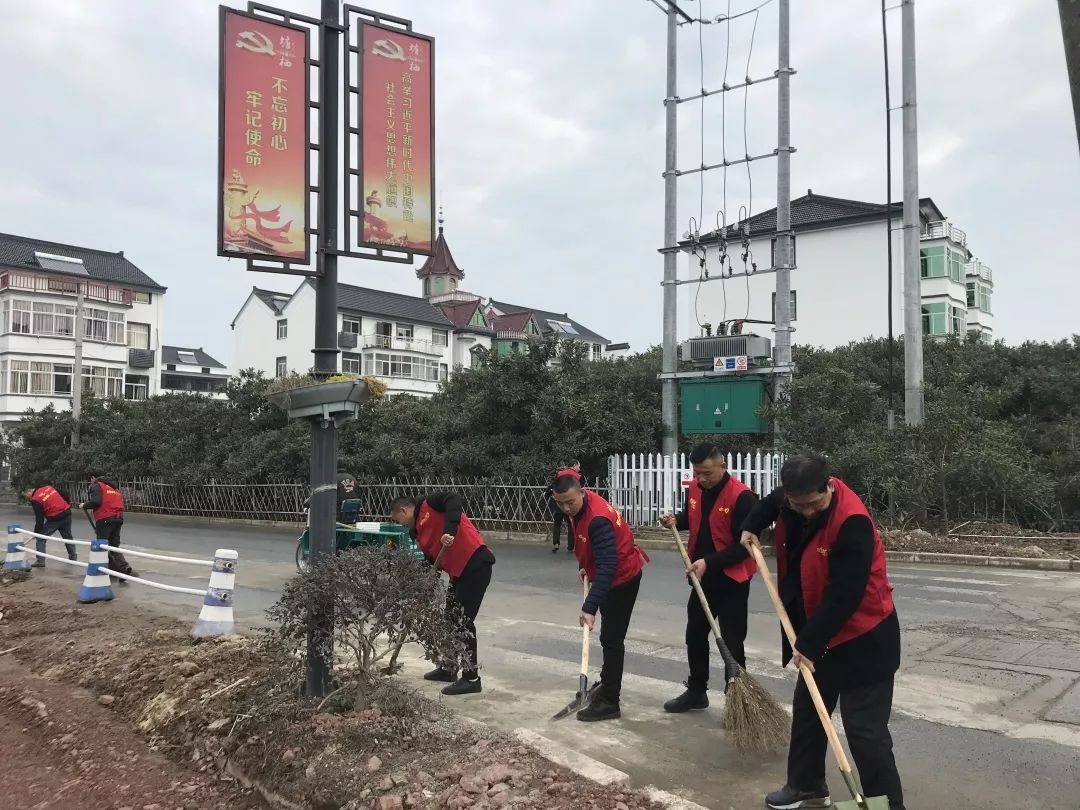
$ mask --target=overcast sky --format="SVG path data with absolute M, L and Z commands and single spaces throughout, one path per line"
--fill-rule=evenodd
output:
M 604 336 L 643 348 L 660 340 L 663 190 L 664 16 L 647 0 L 452 0 L 380 0 L 380 9 L 413 18 L 417 29 L 436 38 L 437 195 L 445 202 L 448 239 L 472 293 L 570 314 Z M 217 138 L 217 3 L 210 0 L 51 0 L 3 3 L 0 58 L 7 115 L 0 137 L 4 193 L 0 199 L 0 230 L 124 253 L 168 290 L 165 342 L 203 348 L 228 363 L 234 353 L 229 323 L 252 285 L 291 290 L 292 278 L 246 273 L 242 263 L 215 257 Z M 1008 341 L 1063 338 L 1080 329 L 1080 168 L 1056 4 L 1044 1 L 937 0 L 917 3 L 921 191 L 969 234 L 969 247 L 995 271 L 997 333 Z M 868 0 L 793 1 L 792 29 L 793 194 L 816 193 L 881 202 L 884 195 L 883 79 L 879 4 Z M 745 77 L 754 16 L 732 24 L 730 52 L 723 25 L 703 29 L 705 87 L 721 84 L 727 54 L 729 84 Z M 725 110 L 715 98 L 707 104 L 704 133 L 705 162 L 743 153 L 743 97 L 733 92 Z M 755 163 L 751 200 L 745 170 L 728 173 L 728 220 L 744 205 L 756 212 L 775 204 L 775 161 Z M 343 282 L 419 294 L 419 283 L 407 266 L 346 260 L 340 273 Z M 775 147 L 775 82 L 753 89 L 748 106 L 746 145 L 752 155 Z M 680 180 L 679 232 L 703 207 L 705 223 L 714 223 L 723 198 L 720 173 L 707 176 L 702 206 L 697 178 Z M 776 2 L 762 8 L 748 68 L 750 76 L 770 75 L 775 67 Z M 699 165 L 702 127 L 696 103 L 680 105 L 680 167 Z M 700 89 L 699 31 L 680 28 L 680 95 Z M 685 6 L 711 17 L 752 7 L 751 1 L 683 0 Z M 900 104 L 899 11 L 890 15 L 895 104 Z M 895 199 L 900 199 L 899 116 L 895 113 Z M 317 0 L 286 0 L 291 9 L 317 15 Z

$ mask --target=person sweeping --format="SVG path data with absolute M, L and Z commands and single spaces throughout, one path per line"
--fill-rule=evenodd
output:
M 805 665 L 813 674 L 829 714 L 839 705 L 847 739 L 866 794 L 887 796 L 890 810 L 904 810 L 903 794 L 888 726 L 892 706 L 894 677 L 900 662 L 900 629 L 880 535 L 864 503 L 845 483 L 830 474 L 825 459 L 795 455 L 786 460 L 781 470 L 781 486 L 764 498 L 744 522 L 741 545 L 760 550 L 760 531 L 774 524 L 778 590 L 797 637 L 794 645 L 783 639 L 783 664 Z M 827 738 L 801 674 L 795 689 L 786 785 L 764 797 L 766 806 L 775 810 L 830 807 L 831 799 L 825 776 Z
M 482 692 L 482 685 L 478 670 L 478 653 L 475 621 L 491 579 L 495 558 L 475 526 L 463 511 L 460 496 L 452 492 L 437 492 L 420 499 L 405 497 L 396 499 L 391 505 L 391 519 L 410 530 L 410 534 L 430 562 L 449 574 L 450 584 L 447 595 L 447 611 L 451 612 L 454 601 L 461 605 L 470 661 L 459 679 L 457 673 L 440 665 L 423 676 L 425 680 L 450 682 L 441 692 L 451 696 Z
M 124 523 L 125 505 L 117 480 L 103 476 L 92 478 L 88 491 L 88 500 L 80 505 L 80 510 L 92 509 L 96 538 L 107 541 L 108 546 L 119 547 L 121 531 Z M 108 556 L 110 569 L 119 573 L 135 576 L 134 570 L 121 552 L 109 551 Z M 120 579 L 121 584 L 127 584 L 126 580 Z
M 703 443 L 693 448 L 690 457 L 694 475 L 687 492 L 685 509 L 677 516 L 670 514 L 661 515 L 660 522 L 665 528 L 689 531 L 688 553 L 692 571 L 697 577 L 708 602 L 708 611 L 716 617 L 723 641 L 741 668 L 747 667 L 744 648 L 747 630 L 750 581 L 757 568 L 747 550 L 738 542 L 743 522 L 757 504 L 757 496 L 740 481 L 730 476 L 722 450 L 714 443 Z M 663 704 L 665 711 L 676 714 L 709 707 L 707 692 L 710 669 L 709 618 L 693 588 L 688 599 L 685 636 L 689 673 L 685 692 Z
M 72 540 L 72 515 L 69 500 L 62 492 L 53 485 L 47 484 L 34 488 L 25 489 L 23 495 L 33 508 L 35 519 L 34 533 L 49 536 L 57 532 L 65 540 Z M 69 560 L 77 560 L 77 549 L 73 543 L 65 543 L 67 553 Z M 45 552 L 47 541 L 39 536 L 36 540 L 36 548 L 38 552 Z M 45 558 L 37 557 L 32 567 L 45 567 Z
M 635 542 L 633 532 L 617 510 L 595 492 L 583 490 L 579 476 L 568 474 L 559 477 L 555 483 L 553 496 L 556 504 L 569 517 L 574 540 L 574 551 L 579 567 L 579 579 L 591 583 L 579 613 L 579 625 L 594 629 L 598 611 L 602 617 L 600 637 L 603 659 L 599 685 L 587 706 L 577 712 L 577 719 L 586 722 L 616 719 L 621 716 L 620 699 L 625 656 L 625 638 L 640 586 L 643 567 L 648 558 Z

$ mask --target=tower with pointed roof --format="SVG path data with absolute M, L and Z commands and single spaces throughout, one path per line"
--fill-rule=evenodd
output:
M 440 206 L 438 221 L 438 233 L 433 252 L 416 272 L 422 283 L 422 297 L 428 301 L 457 292 L 465 273 L 456 263 L 447 244 L 444 234 L 445 217 Z

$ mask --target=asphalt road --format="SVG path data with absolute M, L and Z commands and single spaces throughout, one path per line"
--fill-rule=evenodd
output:
M 1080 808 L 1080 576 L 1075 574 L 960 567 L 894 565 L 889 567 L 904 635 L 904 662 L 898 679 L 892 728 L 909 808 Z M 461 713 L 509 730 L 527 729 L 549 738 L 572 757 L 578 751 L 630 774 L 635 784 L 652 784 L 713 809 L 761 807 L 761 794 L 784 782 L 783 758 L 749 759 L 736 753 L 720 728 L 722 695 L 712 692 L 717 709 L 680 716 L 665 715 L 660 704 L 678 692 L 687 673 L 682 638 L 688 589 L 676 554 L 653 551 L 630 629 L 622 721 L 600 724 L 552 723 L 549 716 L 574 696 L 580 642 L 576 619 L 580 597 L 571 554 L 552 555 L 546 548 L 492 543 L 498 564 L 478 622 L 485 693 L 455 700 Z M 215 548 L 234 548 L 239 554 L 235 616 L 241 625 L 256 625 L 294 568 L 296 530 L 187 522 L 135 515 L 124 528 L 124 543 L 168 553 L 210 558 Z M 784 703 L 789 703 L 795 676 L 779 667 L 779 629 L 760 578 L 751 591 L 751 621 L 747 647 L 752 673 Z M 200 600 L 134 585 L 118 588 L 118 599 L 163 608 L 195 620 Z M 200 587 L 207 577 L 201 569 L 133 560 L 139 573 L 161 582 Z M 417 677 L 426 664 L 414 656 L 406 662 L 406 676 L 424 690 L 435 690 Z M 74 591 L 80 577 L 49 568 L 46 575 Z M 843 784 L 829 765 L 834 799 L 844 798 Z M 8 513 L 4 521 L 28 523 L 28 512 Z

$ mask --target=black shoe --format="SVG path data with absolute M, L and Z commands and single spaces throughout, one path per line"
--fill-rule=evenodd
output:
M 32 564 L 31 568 L 43 568 L 45 567 L 45 563 L 41 561 L 37 561 Z
M 433 681 L 453 683 L 457 678 L 455 672 L 449 671 L 439 667 L 423 675 L 423 679 L 429 681 Z
M 668 701 L 664 705 L 664 711 L 671 713 L 683 713 L 692 710 L 700 710 L 708 708 L 709 702 L 706 691 L 695 691 L 688 688 L 682 695 Z
M 765 799 L 766 807 L 772 810 L 801 810 L 805 808 L 825 808 L 833 806 L 827 786 L 823 786 L 813 790 L 799 790 L 786 785 L 782 788 L 767 795 Z
M 68 559 L 70 560 L 68 561 L 77 561 L 78 559 L 77 555 L 69 555 Z
M 555 546 L 554 546 L 551 553 L 556 555 L 559 551 L 559 546 L 557 545 Z
M 589 722 L 618 719 L 621 715 L 619 703 L 610 701 L 606 695 L 601 692 L 596 692 L 586 707 L 577 712 L 577 720 L 585 722 Z
M 452 696 L 479 693 L 483 690 L 479 676 L 473 679 L 463 677 L 441 689 L 444 695 Z

